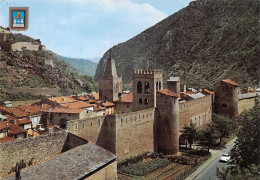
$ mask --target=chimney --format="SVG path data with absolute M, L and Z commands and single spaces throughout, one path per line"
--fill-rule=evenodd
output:
M 167 82 L 167 86 L 169 90 L 178 94 L 179 96 L 180 94 L 180 77 L 170 77 L 169 81 L 168 79 Z
M 183 92 L 184 92 L 188 91 L 186 89 L 186 85 L 184 85 Z

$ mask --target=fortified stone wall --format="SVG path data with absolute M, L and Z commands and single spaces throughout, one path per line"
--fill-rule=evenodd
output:
M 184 124 L 189 124 L 190 121 L 197 124 L 198 127 L 203 126 L 210 123 L 212 119 L 212 95 L 207 95 L 207 96 L 200 98 L 179 103 L 180 116 L 179 125 L 179 129 L 182 130 L 182 128 L 186 125 Z
M 150 108 L 150 109 L 143 110 L 135 112 L 121 114 L 117 114 L 116 117 L 116 149 L 117 159 L 118 161 L 122 161 L 124 159 L 141 154 L 145 152 L 154 152 L 154 116 L 154 108 Z
M 243 111 L 248 110 L 254 107 L 256 103 L 256 98 L 254 95 L 253 97 L 249 98 L 251 97 L 247 98 L 242 98 L 240 99 L 239 97 L 238 104 L 238 114 L 241 114 Z
M 220 81 L 221 82 L 217 82 L 214 86 L 215 98 L 215 111 L 217 114 L 221 114 L 229 117 L 230 118 L 234 119 L 237 117 L 238 113 L 238 93 L 239 89 L 238 86 L 234 86 Z
M 68 122 L 67 127 L 69 132 L 74 134 L 78 136 L 93 142 L 102 147 L 114 153 L 116 153 L 115 143 L 116 139 L 116 127 L 115 118 L 114 114 L 109 116 L 102 116 L 83 119 L 76 120 L 72 120 Z
M 178 153 L 179 149 L 179 104 L 178 97 L 174 97 L 160 93 L 161 92 L 157 91 L 157 106 L 155 115 L 156 119 L 156 123 L 157 131 L 156 135 L 158 139 L 158 152 L 161 152 L 165 154 L 172 155 Z
M 56 132 L 52 134 L 39 136 L 35 138 L 29 138 L 6 143 L 1 143 L 0 146 L 0 176 L 2 176 L 8 174 L 12 168 L 16 166 L 16 164 L 21 162 L 22 160 L 26 163 L 27 163 L 32 160 L 33 164 L 35 164 L 50 158 L 62 152 L 68 133 L 62 131 L 60 132 Z
M 34 44 L 30 42 L 17 42 L 13 44 L 11 44 L 11 50 L 14 51 L 21 50 L 22 48 L 26 48 L 28 50 L 33 50 L 38 51 L 40 49 L 40 45 Z

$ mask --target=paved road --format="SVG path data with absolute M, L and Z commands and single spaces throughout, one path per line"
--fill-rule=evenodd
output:
M 217 179 L 216 172 L 216 168 L 222 169 L 223 166 L 224 168 L 228 167 L 227 163 L 219 162 L 220 158 L 222 154 L 229 153 L 234 145 L 235 145 L 234 141 L 224 149 L 219 153 L 219 152 L 216 151 L 216 153 L 218 153 L 218 155 L 208 166 L 203 169 L 195 179 L 196 180 L 215 180 Z

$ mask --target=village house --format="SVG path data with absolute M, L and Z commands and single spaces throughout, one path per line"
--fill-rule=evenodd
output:
M 96 179 L 104 179 L 113 180 L 117 179 L 117 165 L 116 156 L 112 153 L 87 140 L 57 128 L 52 128 L 49 134 L 40 136 L 33 138 L 24 139 L 19 141 L 0 143 L 0 154 L 2 155 L 0 159 L 0 179 L 12 180 L 18 177 L 21 179 L 44 179 L 67 180 L 75 179 L 76 180 L 87 179 L 91 180 Z M 20 163 L 23 162 L 27 167 L 15 173 L 15 166 Z

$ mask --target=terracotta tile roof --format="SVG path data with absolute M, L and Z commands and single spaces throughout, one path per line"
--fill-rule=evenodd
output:
M 18 118 L 25 117 L 29 114 L 28 113 L 23 111 L 23 110 L 16 108 L 6 108 L 1 110 L 3 111 L 14 116 Z
M 95 103 L 97 101 L 93 99 L 90 99 L 89 102 L 91 103 Z
M 36 115 L 42 113 L 39 111 L 44 111 L 50 109 L 48 108 L 52 108 L 52 106 L 48 104 L 43 104 L 35 103 L 37 104 L 27 105 L 21 106 L 17 107 L 17 108 L 29 113 L 33 114 L 31 115 Z
M 86 102 L 82 101 L 78 101 L 76 102 L 65 104 L 61 104 L 62 107 L 70 108 L 75 109 L 85 108 L 89 107 L 93 107 L 93 104 L 90 104 Z
M 28 135 L 35 137 L 40 136 L 40 134 L 38 132 L 34 131 L 31 129 L 30 129 L 27 131 Z
M 164 90 L 158 90 L 158 92 L 168 96 L 175 97 L 179 97 L 178 94 L 175 93 L 167 89 L 162 89 Z
M 5 122 L 0 121 L 0 130 L 6 129 L 9 128 L 9 125 Z
M 16 124 L 10 124 L 9 127 L 10 125 L 9 133 L 12 134 L 19 134 L 24 133 L 27 131 L 23 129 L 23 128 Z
M 108 101 L 105 102 L 101 104 L 106 107 L 114 106 L 116 105 Z
M 83 109 L 77 109 L 63 108 L 56 108 L 47 112 L 60 113 L 67 113 L 78 114 L 82 112 L 83 111 L 85 110 Z
M 49 98 L 48 100 L 55 102 L 55 101 L 59 104 L 70 103 L 78 101 L 72 97 L 68 96 L 69 97 L 63 97 L 65 96 L 61 97 L 57 97 Z
M 25 124 L 29 124 L 33 122 L 29 119 L 20 119 L 16 121 L 18 125 Z
M 115 102 L 124 102 L 129 103 L 133 102 L 133 93 L 128 93 L 130 94 L 124 94 L 122 95 L 122 99 L 123 100 L 119 101 L 119 98 L 115 99 Z
M 207 89 L 203 89 L 203 93 L 204 92 L 208 94 L 213 94 L 215 93 Z
M 99 100 L 99 93 L 93 93 L 92 96 L 97 100 Z
M 11 142 L 11 141 L 15 141 L 15 139 L 7 136 L 0 138 L 0 143 Z
M 78 99 L 84 101 L 89 100 L 89 98 L 84 96 L 79 96 Z
M 4 115 L 8 118 L 7 121 L 16 120 L 16 121 L 19 120 L 11 115 L 7 114 L 8 115 Z
M 239 84 L 235 82 L 230 80 L 231 79 L 224 79 L 226 80 L 221 80 L 224 82 L 235 86 L 239 86 Z
M 105 107 L 99 106 L 99 107 L 96 105 L 94 105 L 94 111 L 106 110 L 105 109 Z

